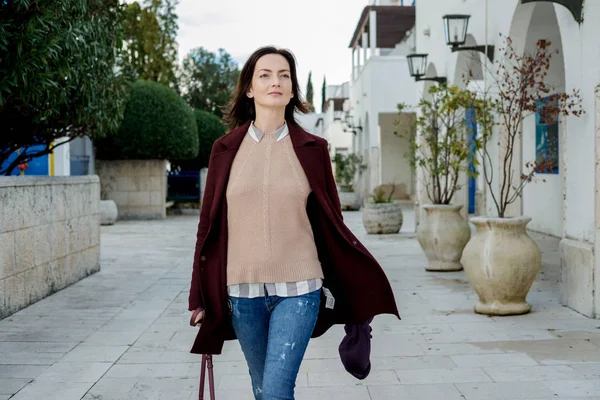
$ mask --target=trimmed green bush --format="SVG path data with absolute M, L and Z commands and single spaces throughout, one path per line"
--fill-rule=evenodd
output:
M 152 159 L 183 160 L 192 159 L 198 155 L 198 134 L 193 111 L 174 90 L 164 85 L 151 81 L 138 80 L 132 84 L 129 98 L 126 105 L 124 115 L 118 131 L 96 142 L 97 150 L 97 157 L 101 159 Z
M 209 112 L 202 110 L 194 110 L 194 115 L 196 122 L 198 132 L 199 146 L 198 156 L 196 158 L 189 160 L 182 160 L 172 161 L 173 165 L 182 170 L 193 170 L 197 171 L 208 166 L 209 159 L 211 150 L 215 140 L 222 136 L 226 133 L 226 127 L 220 118 Z

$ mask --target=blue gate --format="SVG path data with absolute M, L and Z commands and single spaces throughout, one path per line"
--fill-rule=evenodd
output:
M 43 156 L 37 157 L 28 162 L 28 167 L 25 171 L 25 175 L 49 176 L 49 167 L 48 154 Z M 27 149 L 27 153 L 33 154 L 41 151 L 47 148 L 43 145 L 39 145 L 35 146 L 32 146 Z M 20 150 L 15 152 L 3 163 L 3 167 L 7 166 L 15 160 L 20 152 L 22 152 L 21 148 Z M 20 175 L 20 170 L 16 167 L 12 170 L 10 175 Z
M 72 176 L 89 175 L 89 168 L 90 156 L 86 155 L 76 154 L 70 154 L 70 175 Z
M 181 171 L 179 172 L 169 172 L 167 175 L 167 200 L 187 200 L 200 201 L 201 197 L 200 180 L 200 171 Z
M 475 142 L 477 135 L 477 123 L 475 117 L 475 108 L 468 108 L 465 113 L 466 125 L 468 133 L 468 141 L 472 156 L 469 162 L 469 171 L 474 172 L 476 171 L 475 160 L 476 153 Z M 476 178 L 473 176 L 468 178 L 468 212 L 471 214 L 475 213 L 476 189 Z

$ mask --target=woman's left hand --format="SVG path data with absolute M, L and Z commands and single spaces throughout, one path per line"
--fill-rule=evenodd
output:
M 190 326 L 194 326 L 200 328 L 204 318 L 205 313 L 204 309 L 200 308 L 199 308 L 192 312 L 192 314 L 190 320 Z

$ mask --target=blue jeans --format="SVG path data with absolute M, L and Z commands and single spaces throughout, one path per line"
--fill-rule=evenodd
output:
M 317 319 L 320 303 L 320 289 L 304 295 L 292 297 L 269 296 L 254 298 L 245 298 L 229 297 L 232 309 L 232 324 L 247 362 L 251 378 L 255 400 L 293 400 L 295 383 L 298 372 Z

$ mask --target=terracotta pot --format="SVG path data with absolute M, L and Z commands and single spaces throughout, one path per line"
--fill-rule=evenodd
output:
M 401 228 L 403 220 L 403 214 L 399 203 L 395 201 L 388 203 L 367 203 L 363 210 L 363 224 L 368 234 L 395 234 L 399 232 Z
M 496 218 L 479 217 L 471 219 L 478 232 L 469 242 L 463 251 L 462 262 L 466 273 L 479 297 L 479 301 L 475 307 L 475 312 L 488 315 L 517 315 L 529 312 L 531 307 L 526 301 L 526 297 L 540 269 L 541 261 L 541 253 L 539 248 L 526 232 L 526 226 L 532 219 L 528 217 L 506 218 Z
M 426 204 L 422 206 L 422 219 L 417 228 L 417 238 L 427 257 L 429 262 L 428 266 L 425 270 L 432 271 L 458 271 L 464 269 L 460 261 L 463 251 L 471 236 L 471 230 L 466 220 L 460 215 L 460 211 L 463 206 L 459 205 Z

